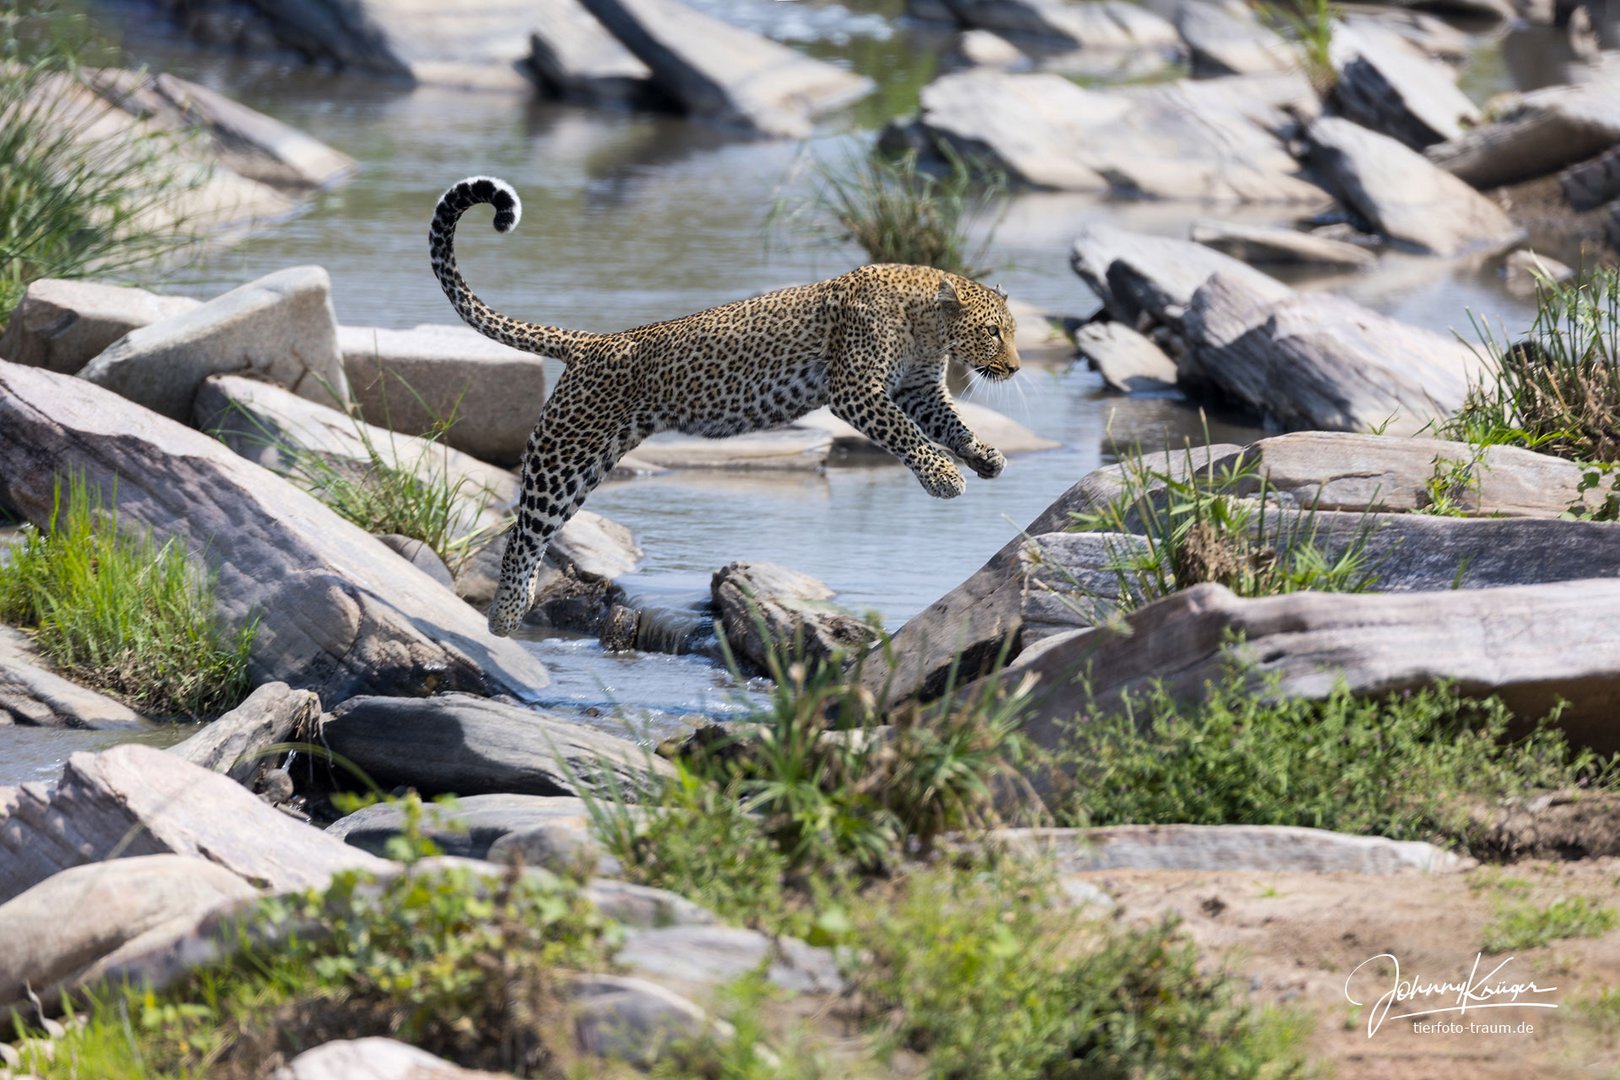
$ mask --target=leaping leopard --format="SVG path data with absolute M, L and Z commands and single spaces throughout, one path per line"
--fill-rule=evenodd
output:
M 487 615 L 492 634 L 508 636 L 532 606 L 542 556 L 554 535 L 622 456 L 654 432 L 669 430 L 717 438 L 784 425 L 823 405 L 901 460 L 933 497 L 952 498 L 964 492 L 964 480 L 946 449 L 985 479 L 1000 475 L 1006 459 L 967 428 L 954 407 L 944 376 L 951 357 L 994 381 L 1008 378 L 1019 369 L 1014 320 L 1002 293 L 961 276 L 925 266 L 872 264 L 829 279 L 722 305 L 692 315 L 612 333 L 594 333 L 520 321 L 494 311 L 468 288 L 456 265 L 453 241 L 459 217 L 474 205 L 492 204 L 496 232 L 509 232 L 519 221 L 521 204 L 513 188 L 494 177 L 472 177 L 455 184 L 439 198 L 430 229 L 430 264 L 456 312 L 473 328 L 495 340 L 566 364 L 525 447 L 517 520 L 508 532 L 497 593 Z

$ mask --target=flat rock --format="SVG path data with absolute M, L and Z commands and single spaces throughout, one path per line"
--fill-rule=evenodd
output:
M 279 271 L 224 294 L 193 309 L 134 330 L 94 358 L 78 374 L 84 380 L 113 391 L 173 420 L 189 421 L 197 388 L 208 375 L 251 372 L 316 402 L 346 404 L 348 389 L 338 348 L 327 272 L 311 265 Z
M 810 134 L 814 118 L 852 103 L 872 91 L 872 81 L 713 18 L 673 0 L 582 0 L 583 5 L 617 40 L 646 65 L 657 88 L 691 115 L 749 129 L 766 135 L 801 138 Z
M 8 944 L 0 954 L 0 1017 L 26 1004 L 29 989 L 53 1005 L 64 991 L 93 982 L 105 967 L 118 963 L 123 953 L 143 948 L 145 939 L 166 935 L 179 925 L 191 925 L 223 903 L 255 897 L 257 890 L 233 872 L 202 859 L 175 854 L 157 854 L 67 867 L 0 904 L 0 939 Z
M 1219 202 L 1321 202 L 1323 191 L 1298 176 L 1298 166 L 1274 132 L 1288 126 L 1287 106 L 1311 111 L 1314 97 L 1299 75 L 1242 76 L 1111 90 L 1088 90 L 1057 74 L 1019 74 L 974 70 L 943 76 L 923 88 L 918 126 L 927 138 L 944 139 L 969 158 L 985 161 L 1019 182 L 1045 189 L 1103 192 L 1129 197 L 1205 200 Z
M 275 756 L 266 753 L 267 747 L 292 741 L 299 732 L 311 730 L 321 711 L 320 699 L 310 691 L 293 689 L 280 681 L 260 685 L 236 708 L 222 715 L 185 740 L 167 748 L 167 752 L 211 771 L 224 774 L 251 790 L 256 787 L 256 782 L 275 764 Z
M 323 885 L 336 870 L 373 870 L 388 865 L 268 806 L 232 780 L 157 749 L 139 744 L 125 744 L 102 752 L 72 754 L 55 784 L 29 783 L 0 791 L 0 902 L 7 901 L 66 868 L 116 858 L 170 853 L 208 860 L 257 887 L 285 892 Z
M 616 786 L 633 796 L 651 778 L 672 773 L 669 763 L 630 741 L 530 709 L 464 694 L 446 694 L 428 698 L 355 697 L 338 706 L 320 727 L 322 743 L 352 761 L 383 787 L 410 786 L 426 795 L 449 794 L 464 796 L 502 793 L 532 795 L 610 794 Z
M 1007 454 L 1017 454 L 1054 448 L 1062 444 L 1043 437 L 1002 413 L 974 402 L 957 400 L 955 404 L 958 413 L 969 428 L 991 445 Z M 835 454 L 879 457 L 898 464 L 898 460 L 853 426 L 833 415 L 829 407 L 825 406 L 812 411 L 794 422 L 792 427 L 821 431 L 832 437 L 831 449 Z
M 662 99 L 652 84 L 652 72 L 575 0 L 544 0 L 546 18 L 532 32 L 528 64 L 541 88 L 556 98 L 584 103 L 649 104 Z
M 1516 104 L 1492 120 L 1452 140 L 1427 148 L 1426 157 L 1444 170 L 1478 188 L 1489 188 L 1536 179 L 1586 160 L 1620 144 L 1620 68 L 1606 70 L 1590 82 L 1541 89 L 1520 96 Z
M 1315 828 L 1280 826 L 1170 824 L 1067 829 L 1042 828 L 997 830 L 990 838 L 1015 848 L 1053 857 L 1059 872 L 1066 874 L 1118 870 L 1185 870 L 1335 873 L 1386 875 L 1404 871 L 1447 872 L 1466 869 L 1473 861 L 1428 843 L 1338 833 Z
M 1288 228 L 1202 220 L 1193 223 L 1189 235 L 1191 240 L 1224 253 L 1249 264 L 1261 263 L 1298 264 L 1328 268 L 1360 270 L 1375 266 L 1378 260 L 1376 254 L 1362 246 Z
M 877 636 L 876 629 L 830 601 L 836 593 L 819 580 L 776 564 L 756 562 L 733 562 L 714 573 L 711 586 L 717 621 L 736 657 L 760 671 L 770 671 L 773 656 L 785 666 L 801 656 L 807 660 L 826 660 L 838 655 L 852 656 L 864 650 Z
M 1454 68 L 1431 58 L 1394 31 L 1370 22 L 1335 25 L 1330 42 L 1330 60 L 1338 77 L 1331 94 L 1343 117 L 1390 137 L 1415 150 L 1459 137 L 1480 120 L 1480 113 L 1471 100 L 1457 87 Z
M 1280 73 L 1295 70 L 1297 62 L 1292 46 L 1273 30 L 1265 26 L 1251 13 L 1242 18 L 1230 8 L 1212 0 L 1187 0 L 1175 7 L 1174 26 L 1188 49 L 1194 75 L 1205 77 L 1238 74 Z
M 0 338 L 0 359 L 73 375 L 109 346 L 133 330 L 198 307 L 201 302 L 187 297 L 165 296 L 138 289 L 81 280 L 43 279 L 31 282 Z
M 375 539 L 293 485 L 236 455 L 219 442 L 84 382 L 38 369 L 0 363 L 0 501 L 39 524 L 50 516 L 57 471 L 79 469 L 117 511 L 122 524 L 182 538 L 198 561 L 216 573 L 218 611 L 230 627 L 259 619 L 248 670 L 254 682 L 283 681 L 335 701 L 362 692 L 422 693 L 444 688 L 524 695 L 547 683 L 544 667 L 520 645 L 491 636 L 475 611 Z
M 13 723 L 34 726 L 91 729 L 119 729 L 142 730 L 149 726 L 142 716 L 118 700 L 77 684 L 56 673 L 48 662 L 37 650 L 28 636 L 9 626 L 0 625 L 0 726 Z
M 338 343 L 353 401 L 368 421 L 393 431 L 426 436 L 443 426 L 443 442 L 491 464 L 511 466 L 519 463 L 546 396 L 546 378 L 541 358 L 488 339 L 467 327 L 421 326 L 406 331 L 344 326 L 338 328 Z
M 1101 376 L 1106 386 L 1121 393 L 1165 393 L 1175 390 L 1177 374 L 1176 363 L 1150 338 L 1119 322 L 1093 322 L 1081 326 L 1076 334 L 1076 345 L 1079 352 Z
M 1057 639 L 1029 659 L 1016 660 L 1002 676 L 1013 681 L 1033 674 L 1040 680 L 1023 730 L 1039 745 L 1056 746 L 1076 715 L 1089 708 L 1072 680 L 1082 670 L 1090 669 L 1095 700 L 1103 708 L 1126 694 L 1142 694 L 1156 680 L 1177 698 L 1196 701 L 1235 659 L 1245 664 L 1256 687 L 1286 698 L 1323 698 L 1343 684 L 1356 694 L 1380 695 L 1451 680 L 1467 696 L 1498 694 L 1523 721 L 1541 718 L 1560 700 L 1567 703 L 1556 724 L 1574 743 L 1608 753 L 1620 748 L 1614 717 L 1620 689 L 1620 582 L 1613 577 L 1542 584 L 1395 594 L 1326 594 L 1307 592 L 1242 600 L 1220 585 L 1198 585 L 1161 599 L 1127 616 L 1124 633 L 1080 629 Z
M 1446 256 L 1501 249 L 1522 240 L 1524 234 L 1497 205 L 1454 176 L 1435 167 L 1429 160 L 1392 139 L 1337 117 L 1321 117 L 1308 127 L 1309 160 L 1327 184 L 1349 207 L 1390 240 L 1418 252 Z
M 1065 3 L 1060 0 L 944 0 L 945 6 L 958 23 L 966 27 L 1013 34 L 1083 50 L 1174 49 L 1179 43 L 1179 37 L 1171 23 L 1141 6 L 1117 0 L 1097 0 L 1085 3 Z
M 1457 339 L 1400 322 L 1330 293 L 1295 293 L 1278 301 L 1267 301 L 1249 290 L 1247 283 L 1219 274 L 1201 287 L 1187 310 L 1184 327 L 1191 348 L 1183 363 L 1183 378 L 1218 388 L 1224 394 L 1280 428 L 1349 431 L 1386 430 L 1394 434 L 1412 434 L 1457 412 L 1471 387 L 1488 374 L 1488 361 Z
M 833 438 L 825 432 L 811 428 L 789 427 L 716 439 L 666 432 L 655 435 L 639 444 L 632 453 L 638 461 L 663 469 L 813 470 L 824 468 Z
M 508 1075 L 464 1068 L 421 1049 L 393 1039 L 381 1037 L 362 1038 L 330 1041 L 300 1054 L 270 1074 L 270 1080 L 491 1080 Z
M 585 803 L 577 797 L 509 794 L 486 794 L 463 797 L 448 805 L 425 805 L 419 827 L 423 835 L 435 842 L 444 854 L 479 859 L 489 857 L 491 846 L 504 836 L 543 825 L 565 827 L 589 836 L 589 818 Z M 374 854 L 384 857 L 388 840 L 403 833 L 405 826 L 405 811 L 396 803 L 378 803 L 343 817 L 326 828 L 327 833 Z
M 814 948 L 797 939 L 784 936 L 772 938 L 755 930 L 728 926 L 684 926 L 631 931 L 613 959 L 641 977 L 692 984 L 714 990 L 763 967 L 766 979 L 778 988 L 793 993 L 839 994 L 846 986 L 830 951 Z

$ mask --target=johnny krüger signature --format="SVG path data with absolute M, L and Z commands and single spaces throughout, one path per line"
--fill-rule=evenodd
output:
M 1373 1004 L 1368 1017 L 1367 1038 L 1371 1038 L 1388 1018 L 1397 1020 L 1453 1012 L 1461 1014 L 1473 1009 L 1508 1008 L 1536 1008 L 1555 1009 L 1559 1006 L 1554 1002 L 1518 1000 L 1522 995 L 1551 993 L 1559 988 L 1538 986 L 1533 980 L 1527 983 L 1508 982 L 1496 977 L 1514 958 L 1508 956 L 1487 973 L 1480 975 L 1482 954 L 1477 954 L 1468 978 L 1461 982 L 1430 982 L 1418 977 L 1402 979 L 1398 958 L 1389 952 L 1369 957 L 1350 972 L 1345 984 L 1345 995 L 1352 1005 L 1363 1005 L 1351 993 L 1350 983 L 1361 970 L 1378 960 L 1388 960 L 1393 968 L 1393 979 L 1386 991 Z M 1433 995 L 1454 995 L 1450 1006 L 1408 1012 L 1391 1017 L 1389 1013 L 1395 1004 Z

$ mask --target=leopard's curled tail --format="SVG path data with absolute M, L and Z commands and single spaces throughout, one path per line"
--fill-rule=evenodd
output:
M 467 324 L 486 336 L 517 349 L 558 359 L 566 363 L 573 358 L 575 351 L 596 335 L 574 330 L 518 320 L 496 312 L 472 291 L 457 269 L 454 248 L 455 229 L 461 216 L 475 205 L 488 204 L 494 207 L 494 229 L 503 234 L 511 231 L 521 218 L 521 203 L 513 188 L 500 179 L 476 175 L 453 184 L 439 199 L 430 226 L 429 243 L 431 268 L 456 311 Z

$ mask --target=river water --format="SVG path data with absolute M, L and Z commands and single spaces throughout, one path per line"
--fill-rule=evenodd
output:
M 878 79 L 880 91 L 846 115 L 829 120 L 807 144 L 751 139 L 679 119 L 428 88 L 412 91 L 360 77 L 340 77 L 190 48 L 147 17 L 101 21 L 119 30 L 125 60 L 201 82 L 341 149 L 362 164 L 352 180 L 317 196 L 301 213 L 147 284 L 158 290 L 208 297 L 288 265 L 321 264 L 331 273 L 335 311 L 345 324 L 397 327 L 456 321 L 427 266 L 425 229 L 437 194 L 465 174 L 492 174 L 511 181 L 525 201 L 522 224 L 511 236 L 464 228 L 459 249 L 463 272 L 492 306 L 518 317 L 602 331 L 672 317 L 778 286 L 830 276 L 865 261 L 857 249 L 768 221 L 773 210 L 802 208 L 809 192 L 808 155 L 843 156 L 864 148 L 884 120 L 915 110 L 917 91 L 937 71 L 946 33 L 900 19 L 898 0 L 851 0 L 850 6 L 770 0 L 701 0 L 699 6 Z M 1215 438 L 1245 440 L 1260 433 L 1238 418 L 1208 418 L 1178 402 L 1110 396 L 1082 365 L 1030 366 L 1013 381 L 970 395 L 1061 444 L 1058 449 L 1014 457 L 995 482 L 974 481 L 958 500 L 935 501 L 897 464 L 830 468 L 824 474 L 682 473 L 603 485 L 586 505 L 630 527 L 645 550 L 644 587 L 699 598 L 713 570 L 736 558 L 774 561 L 824 579 L 847 605 L 895 627 L 961 581 L 1074 481 L 1132 442 L 1154 449 L 1209 429 Z M 1005 199 L 984 260 L 1013 298 L 1055 315 L 1089 315 L 1097 303 L 1068 267 L 1069 244 L 1083 222 L 1099 220 L 1181 237 L 1195 218 L 1235 213 L 1196 205 L 1127 203 L 1078 195 L 1031 193 Z M 594 642 L 542 637 L 532 641 L 554 674 L 548 703 L 665 730 L 687 714 L 734 716 L 755 693 L 698 657 L 605 654 Z M 1372 307 L 1428 328 L 1468 330 L 1471 315 L 1517 329 L 1529 312 L 1484 270 L 1392 256 L 1377 273 L 1296 283 L 1336 289 Z M 0 755 L 0 784 L 60 761 L 61 744 L 48 741 L 44 757 Z M 1509 76 L 1487 49 L 1467 84 L 1477 97 L 1503 87 Z M 1285 223 L 1288 211 L 1249 208 L 1241 220 Z M 1022 348 L 1040 330 L 1025 325 Z

